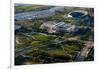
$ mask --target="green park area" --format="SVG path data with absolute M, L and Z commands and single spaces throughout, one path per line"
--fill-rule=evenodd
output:
M 90 50 L 94 48 L 91 48 L 91 45 L 89 42 L 92 42 L 93 44 L 94 38 L 94 31 L 93 12 L 93 8 L 89 8 L 71 7 L 65 7 L 62 9 L 64 7 L 57 6 L 50 6 L 32 5 L 18 5 L 20 6 L 15 6 L 15 27 L 18 27 L 16 28 L 15 29 L 15 65 L 21 65 L 38 64 L 55 63 L 70 62 L 87 61 L 87 60 L 92 61 L 94 57 L 93 56 L 93 51 Z M 78 11 L 86 11 L 87 13 L 88 14 L 80 17 L 69 17 L 68 14 L 77 10 Z M 83 52 L 88 52 L 88 54 L 86 54 L 83 56 L 81 56 Z M 76 14 L 76 12 L 74 16 L 78 16 L 80 14 Z M 58 8 L 62 8 L 60 9 L 62 10 L 58 10 Z M 88 56 L 89 57 L 84 57 L 84 56 Z M 89 45 L 90 47 L 88 47 Z

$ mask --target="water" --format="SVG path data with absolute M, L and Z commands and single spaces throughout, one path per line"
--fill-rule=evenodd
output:
M 71 16 L 76 18 L 80 17 L 84 15 L 84 13 L 78 12 L 74 12 L 70 14 Z

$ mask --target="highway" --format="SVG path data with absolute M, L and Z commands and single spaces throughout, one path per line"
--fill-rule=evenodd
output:
M 79 52 L 78 53 L 76 57 L 75 61 L 84 61 L 84 57 L 85 59 L 87 57 L 90 50 L 93 46 L 93 42 L 91 41 L 85 41 L 84 44 L 85 42 L 83 49 Z
M 59 7 L 54 7 L 49 9 L 38 11 L 32 11 L 26 12 L 16 13 L 15 15 L 15 19 L 18 20 L 32 19 L 41 18 L 50 16 L 54 15 L 56 11 L 63 11 L 64 9 L 64 7 L 61 7 L 57 6 Z

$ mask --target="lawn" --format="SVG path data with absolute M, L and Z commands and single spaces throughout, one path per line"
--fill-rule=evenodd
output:
M 37 33 L 32 36 L 35 37 L 36 40 L 43 41 L 47 41 L 50 40 L 48 41 L 55 39 L 57 37 L 55 36 L 48 35 L 41 33 Z
M 40 41 L 34 41 L 30 44 L 33 46 L 43 46 L 45 44 Z

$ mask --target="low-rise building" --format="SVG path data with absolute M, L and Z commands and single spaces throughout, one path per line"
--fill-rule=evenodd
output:
M 76 32 L 78 29 L 79 28 L 75 25 L 67 24 L 64 22 L 60 22 L 56 23 L 58 22 L 49 21 L 48 22 L 44 22 L 40 27 L 41 29 L 46 30 L 46 32 L 50 33 L 54 33 L 61 32 L 59 33 L 70 32 Z

